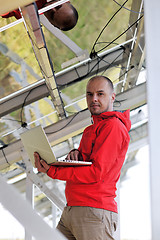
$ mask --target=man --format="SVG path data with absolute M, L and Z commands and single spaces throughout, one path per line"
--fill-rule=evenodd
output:
M 120 176 L 121 168 L 123 164 L 130 140 L 128 132 L 130 129 L 131 124 L 129 118 L 129 109 L 124 113 L 113 111 L 113 103 L 115 99 L 115 94 L 113 90 L 113 85 L 110 79 L 103 76 L 95 76 L 89 80 L 86 90 L 86 96 L 88 108 L 91 113 L 94 123 L 85 129 L 78 150 L 72 150 L 66 158 L 79 160 L 81 157 L 85 161 L 92 161 L 92 165 L 83 167 L 57 167 L 48 165 L 45 161 L 40 159 L 38 153 L 34 153 L 35 159 L 35 164 L 38 169 L 38 171 L 46 173 L 52 178 L 66 181 L 66 187 L 65 192 L 67 201 L 67 205 L 64 210 L 62 216 L 58 225 L 58 229 L 70 240 L 91 240 L 107 240 L 114 239 L 113 236 L 117 226 L 117 203 L 115 202 L 116 192 L 116 184 Z
M 63 4 L 51 9 L 44 13 L 44 14 L 50 22 L 51 24 L 60 29 L 63 31 L 67 31 L 72 29 L 76 24 L 78 20 L 78 13 L 77 11 L 70 2 L 67 2 Z M 36 2 L 38 9 L 40 9 L 56 2 L 56 0 L 38 0 Z M 17 18 L 15 19 L 20 19 L 21 17 L 21 15 L 18 9 L 13 11 L 2 15 L 3 18 L 8 18 L 13 16 Z

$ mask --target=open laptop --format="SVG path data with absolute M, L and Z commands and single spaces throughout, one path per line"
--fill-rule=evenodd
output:
M 56 159 L 55 155 L 51 147 L 47 137 L 42 127 L 40 125 L 36 127 L 28 130 L 20 134 L 22 142 L 27 153 L 34 167 L 35 167 L 35 165 L 34 152 L 38 152 L 41 158 L 45 160 L 48 164 L 54 165 L 73 166 L 87 166 L 92 164 L 92 162 L 78 161 L 72 160 L 68 160 L 64 159 L 62 160 Z

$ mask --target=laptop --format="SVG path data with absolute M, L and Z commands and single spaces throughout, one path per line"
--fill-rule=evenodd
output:
M 54 165 L 67 166 L 87 166 L 92 164 L 92 162 L 79 161 L 73 160 L 60 159 L 56 159 L 56 157 L 51 147 L 47 137 L 41 125 L 38 126 L 33 128 L 25 131 L 26 132 L 21 133 L 20 136 L 25 149 L 31 161 L 33 166 L 35 167 L 35 165 L 34 152 L 38 152 L 41 158 L 45 160 L 48 164 Z

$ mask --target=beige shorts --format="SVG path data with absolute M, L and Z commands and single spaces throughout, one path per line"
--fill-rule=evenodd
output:
M 88 207 L 72 207 L 69 206 L 65 207 L 60 220 L 58 224 L 57 229 L 65 235 L 67 239 L 72 240 L 91 240 L 89 239 L 96 240 L 114 240 L 113 236 L 115 231 L 116 231 L 118 219 L 118 214 L 114 212 L 108 211 L 103 209 Z

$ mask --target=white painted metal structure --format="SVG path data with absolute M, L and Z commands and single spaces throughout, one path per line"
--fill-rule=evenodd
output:
M 63 107 L 60 91 L 67 87 L 75 84 L 94 75 L 108 70 L 113 67 L 121 66 L 119 78 L 115 85 L 117 104 L 114 109 L 119 110 L 131 109 L 131 114 L 132 128 L 130 132 L 131 141 L 125 162 L 122 170 L 121 181 L 125 179 L 127 170 L 135 164 L 135 158 L 137 150 L 148 143 L 148 119 L 143 111 L 143 107 L 147 104 L 146 89 L 146 83 L 138 84 L 138 78 L 141 72 L 145 67 L 145 43 L 144 22 L 143 18 L 135 24 L 131 25 L 143 14 L 143 1 L 132 0 L 132 4 L 129 21 L 130 31 L 127 32 L 125 41 L 121 44 L 97 54 L 97 57 L 91 59 L 86 52 L 60 31 L 56 29 L 48 22 L 44 16 L 40 17 L 41 21 L 47 29 L 66 45 L 76 56 L 80 62 L 53 75 L 51 80 L 45 77 L 37 82 L 0 99 L 0 117 L 3 119 L 7 115 L 18 109 L 21 109 L 25 98 L 25 106 L 51 95 L 57 112 L 60 110 L 59 121 L 44 128 L 47 134 L 50 142 L 54 149 L 57 157 L 61 157 L 68 153 L 71 147 L 78 144 L 79 140 L 84 128 L 90 124 L 90 115 L 87 109 L 80 109 L 77 114 L 69 116 L 65 116 L 65 110 L 67 106 Z M 62 210 L 65 204 L 65 200 L 63 192 L 64 184 L 57 181 L 53 184 L 47 176 L 43 174 L 34 172 L 22 145 L 18 136 L 16 140 L 0 151 L 0 168 L 4 177 L 9 180 L 15 180 L 13 185 L 23 195 L 25 191 L 27 198 L 32 205 L 33 196 L 39 198 L 34 204 L 35 209 L 45 217 L 51 216 L 52 212 L 51 201 L 58 209 Z M 158 10 L 160 6 L 159 0 L 153 0 L 150 4 L 150 0 L 145 0 L 146 20 L 147 51 L 148 57 L 147 63 L 148 71 L 148 96 L 150 111 L 150 116 L 154 116 L 150 121 L 149 129 L 150 129 L 151 164 L 152 216 L 152 239 L 157 240 L 159 235 L 160 210 L 159 206 L 160 198 L 160 193 L 157 185 L 159 181 L 159 167 L 157 159 L 159 155 L 157 144 L 158 140 L 156 134 L 159 130 L 157 114 L 158 98 L 158 77 L 159 63 L 157 49 L 152 47 L 153 41 L 157 47 L 160 34 L 157 27 L 155 32 L 155 24 L 159 20 Z M 53 239 L 53 234 L 55 239 L 62 239 L 56 232 L 52 230 L 36 215 L 35 210 L 25 202 L 13 187 L 8 185 L 1 176 L 0 179 L 0 200 L 7 209 L 12 212 L 17 219 L 19 219 L 26 229 L 25 240 L 31 240 L 33 235 L 38 239 Z M 33 217 L 31 222 L 35 228 L 31 226 L 27 225 L 26 219 L 19 215 L 19 210 L 14 208 L 14 206 L 5 201 L 5 197 L 9 198 L 11 193 L 14 197 L 18 198 L 19 204 L 23 205 L 27 204 L 27 208 L 22 213 L 30 218 Z M 43 229 L 44 238 L 34 225 L 37 220 Z M 83 99 L 79 99 L 72 103 L 74 107 Z M 38 48 L 37 53 L 38 59 L 42 57 L 40 50 Z M 17 181 L 16 177 L 22 175 L 21 181 Z M 53 88 L 48 87 L 50 84 L 56 86 L 52 92 Z M 28 21 L 24 13 L 24 22 Z M 30 18 L 28 24 L 33 24 Z M 35 38 L 35 44 L 40 40 Z M 0 31 L 4 31 L 5 27 L 2 27 Z M 33 185 L 37 186 L 33 192 Z M 39 25 L 39 30 L 43 34 L 42 30 Z M 40 196 L 43 191 L 44 197 Z M 48 62 L 46 68 L 50 67 Z M 11 166 L 15 171 L 10 170 Z M 35 34 L 31 30 L 30 34 Z M 28 127 L 32 124 L 28 122 Z M 48 236 L 45 235 L 48 230 Z M 53 98 L 55 94 L 57 98 Z M 27 184 L 24 180 L 27 179 Z M 84 57 L 83 61 L 81 57 Z
M 0 180 L 1 202 L 5 208 L 9 210 L 26 229 L 29 233 L 37 239 L 40 240 L 49 239 L 47 240 L 52 240 L 54 235 L 54 239 L 58 240 L 62 240 L 65 238 L 57 231 L 52 229 L 44 222 L 42 218 L 38 216 L 38 214 L 34 211 L 29 203 L 23 199 L 17 191 L 11 186 L 6 183 L 4 179 L 0 176 Z
M 159 175 L 160 167 L 160 163 L 159 159 L 160 153 L 159 142 L 160 126 L 159 121 L 160 115 L 159 106 L 160 102 L 159 93 L 159 89 L 160 85 L 159 80 L 159 75 L 160 63 L 159 59 L 160 49 L 159 45 L 160 33 L 159 25 L 160 17 L 159 11 L 160 7 L 160 1 L 154 0 L 151 2 L 147 0 L 145 2 L 146 19 L 145 17 L 145 21 L 146 36 L 147 56 L 147 70 L 148 74 L 147 83 L 148 101 L 149 111 L 149 134 L 150 156 L 150 170 L 151 192 L 151 209 L 152 235 L 152 239 L 158 240 L 160 235 L 160 229 L 159 225 L 160 221 L 160 189 L 159 185 L 160 181 L 160 173 Z

